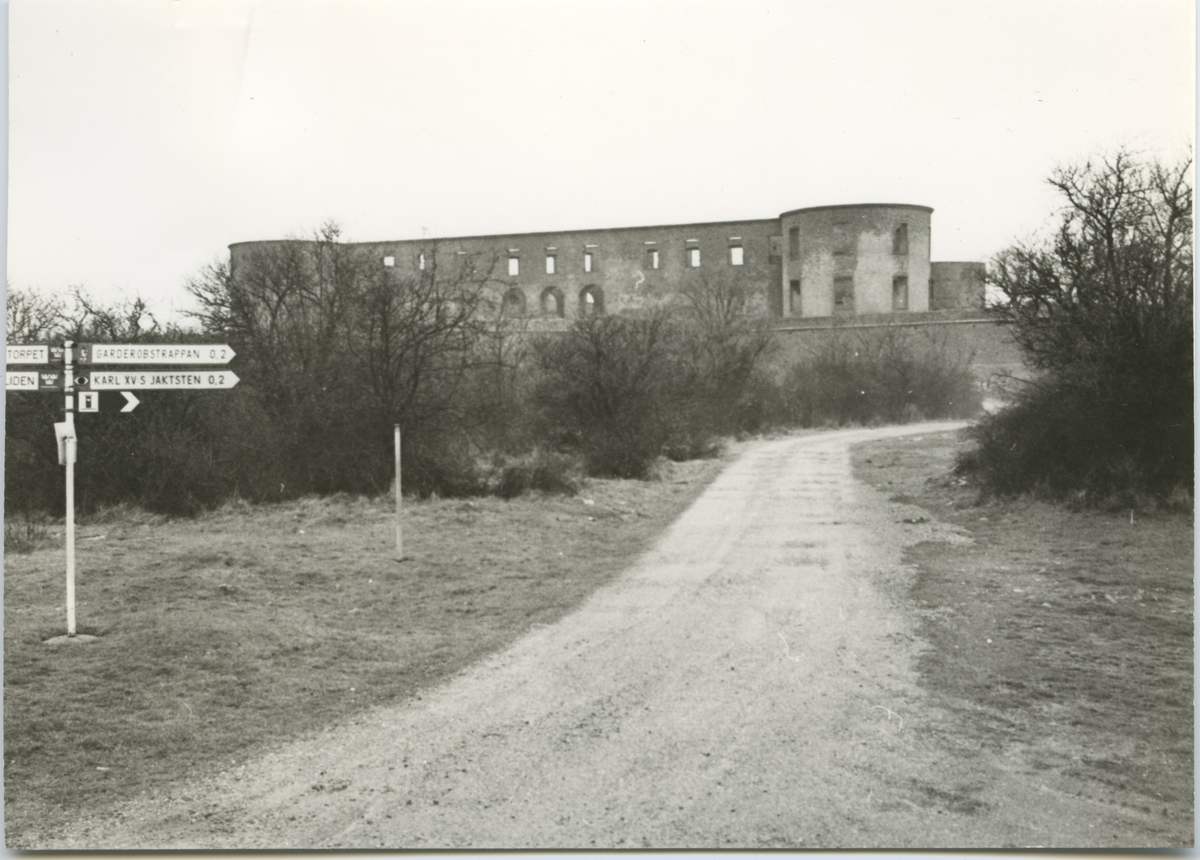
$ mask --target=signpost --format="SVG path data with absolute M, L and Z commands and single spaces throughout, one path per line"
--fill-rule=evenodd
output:
M 31 370 L 13 371 L 5 371 L 5 390 L 24 391 L 62 391 L 64 386 L 62 371 Z
M 229 389 L 236 386 L 240 379 L 232 370 L 211 370 L 173 371 L 92 371 L 75 374 L 74 383 L 78 389 L 94 391 L 111 391 L 127 389 L 158 390 L 188 390 Z
M 52 347 L 46 344 L 31 344 L 25 345 L 6 346 L 6 365 L 21 364 L 47 364 L 52 360 L 63 360 L 63 347 Z
M 228 344 L 193 345 L 189 344 L 81 344 L 78 348 L 77 360 L 78 364 L 117 364 L 121 365 L 136 364 L 175 365 L 226 365 L 236 354 Z
M 228 364 L 236 352 L 226 344 L 81 344 L 65 341 L 63 348 L 45 344 L 5 345 L 7 365 L 47 365 L 61 360 L 61 369 L 5 370 L 5 391 L 64 392 L 64 421 L 54 424 L 60 463 L 66 467 L 66 506 L 65 529 L 66 559 L 67 641 L 81 641 L 76 634 L 75 607 L 74 468 L 77 455 L 77 443 L 74 420 L 77 388 L 79 412 L 99 412 L 102 404 L 100 392 L 119 391 L 126 401 L 120 412 L 129 413 L 139 404 L 139 399 L 126 389 L 163 390 L 228 390 L 240 382 L 235 372 L 219 366 Z M 91 365 L 166 365 L 169 369 L 152 369 L 128 371 L 92 370 L 75 373 L 75 362 Z M 180 365 L 196 366 L 181 371 Z

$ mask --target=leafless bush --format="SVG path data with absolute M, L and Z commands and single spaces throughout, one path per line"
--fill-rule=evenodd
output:
M 4 522 L 4 550 L 11 553 L 28 554 L 42 547 L 48 539 L 48 520 L 43 513 L 36 511 L 17 511 L 6 515 Z

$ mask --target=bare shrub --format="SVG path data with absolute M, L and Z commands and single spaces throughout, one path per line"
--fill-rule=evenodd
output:
M 598 316 L 579 321 L 564 336 L 540 340 L 536 352 L 540 378 L 534 397 L 543 414 L 543 431 L 555 444 L 578 450 L 584 458 L 589 475 L 642 478 L 671 436 L 668 415 L 671 405 L 672 356 L 668 314 L 661 309 L 641 318 Z
M 1003 297 L 993 312 L 1012 323 L 1013 336 L 1039 377 L 1016 392 L 1014 405 L 982 420 L 974 432 L 980 449 L 960 464 L 992 492 L 1013 493 L 1036 489 L 1052 496 L 1100 504 L 1125 492 L 1166 498 L 1194 482 L 1193 272 L 1191 158 L 1173 165 L 1141 160 L 1123 149 L 1105 158 L 1056 169 L 1048 181 L 1065 199 L 1054 234 L 1020 243 L 996 256 L 988 279 Z
M 787 370 L 782 387 L 784 423 L 802 427 L 880 424 L 967 417 L 978 414 L 982 397 L 970 369 L 971 354 L 953 349 L 942 333 L 896 326 L 879 328 L 848 328 L 830 330 L 805 358 Z
M 43 513 L 35 511 L 17 511 L 6 516 L 4 522 L 4 550 L 11 553 L 28 554 L 42 547 L 48 540 L 48 520 Z
M 582 486 L 582 464 L 578 457 L 549 451 L 539 448 L 526 455 L 514 457 L 502 457 L 491 486 L 492 491 L 502 498 L 511 499 L 531 491 L 575 495 Z

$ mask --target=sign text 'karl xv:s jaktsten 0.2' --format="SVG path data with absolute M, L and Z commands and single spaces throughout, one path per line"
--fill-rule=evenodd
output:
M 79 389 L 102 390 L 139 389 L 147 390 L 194 389 L 230 389 L 237 385 L 239 378 L 234 372 L 227 370 L 197 370 L 193 371 L 93 371 L 75 376 L 74 381 Z

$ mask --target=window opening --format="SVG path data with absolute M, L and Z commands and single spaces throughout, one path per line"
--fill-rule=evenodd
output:
M 893 310 L 908 310 L 908 276 L 897 276 L 893 278 L 892 301 L 892 306 Z
M 800 256 L 800 248 L 799 227 L 790 227 L 788 234 L 789 256 L 789 260 L 798 260 Z
M 547 254 L 545 262 L 545 274 L 556 274 L 556 259 L 555 255 Z
M 692 268 L 698 268 L 700 265 L 700 249 L 697 247 L 687 247 L 688 266 Z
M 519 275 L 519 257 L 510 256 L 508 259 L 508 274 L 511 278 Z
M 801 280 L 789 280 L 789 306 L 788 310 L 789 314 L 799 315 L 801 311 Z
M 556 287 L 552 286 L 547 288 L 541 293 L 540 302 L 541 310 L 544 315 L 553 315 L 561 318 L 565 316 L 564 299 L 562 292 Z
M 383 265 L 386 267 L 394 267 L 395 263 L 395 259 L 394 256 L 385 256 L 383 259 Z
M 592 285 L 584 288 L 580 294 L 580 315 L 584 317 L 590 317 L 604 314 L 605 309 L 604 306 L 604 296 L 603 291 L 600 287 Z
M 519 288 L 510 288 L 504 295 L 502 307 L 503 313 L 507 316 L 520 316 L 525 314 L 526 300 L 524 292 Z
M 418 264 L 419 270 L 424 271 L 426 267 L 426 260 L 424 252 L 420 252 L 418 258 Z
M 585 251 L 584 256 L 584 272 L 589 273 L 593 271 L 593 254 L 589 251 Z
M 893 235 L 893 254 L 898 255 L 908 255 L 908 235 L 907 224 L 903 223 L 896 228 Z
M 741 266 L 744 262 L 744 250 L 742 246 L 730 246 L 730 264 L 734 266 Z
M 834 278 L 834 310 L 837 314 L 854 312 L 854 281 L 852 277 L 846 276 L 840 276 Z

